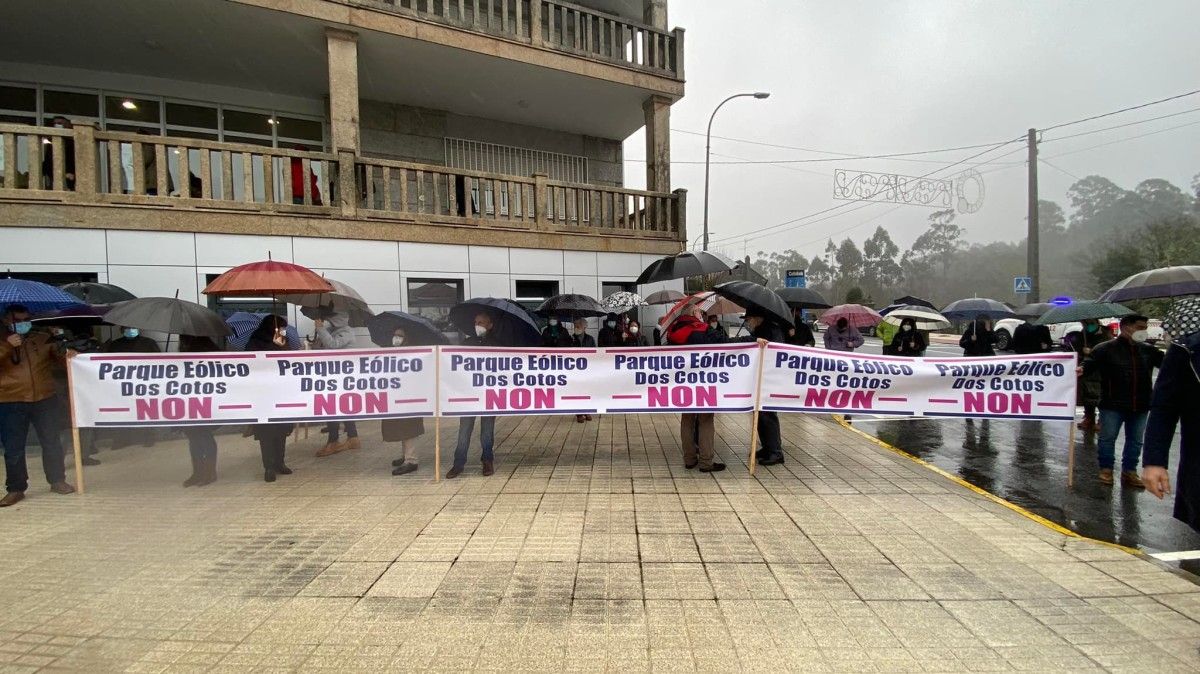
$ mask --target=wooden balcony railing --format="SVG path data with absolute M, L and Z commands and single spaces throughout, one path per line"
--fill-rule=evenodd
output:
M 663 31 L 639 22 L 559 0 L 335 0 L 343 3 L 396 13 L 574 54 L 583 57 L 613 63 L 683 80 L 683 35 L 681 30 Z
M 684 231 L 685 189 L 669 194 L 548 180 L 544 175 L 522 177 L 358 156 L 350 152 L 332 153 L 300 151 L 199 139 L 105 131 L 83 124 L 67 130 L 0 123 L 0 200 L 46 200 L 72 203 L 214 209 L 422 223 L 679 239 Z

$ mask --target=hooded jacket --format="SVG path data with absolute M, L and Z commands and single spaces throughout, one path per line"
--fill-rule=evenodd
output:
M 966 330 L 960 339 L 959 346 L 964 349 L 964 357 L 983 357 L 996 355 L 994 348 L 995 336 L 993 331 L 985 327 L 982 320 L 976 320 Z
M 22 402 L 26 403 L 39 402 L 55 395 L 54 367 L 64 360 L 57 345 L 49 334 L 42 332 L 31 332 L 25 335 L 21 347 L 13 347 L 6 339 L 12 332 L 0 328 L 0 403 Z
M 1099 372 L 1101 381 L 1101 396 L 1098 408 L 1127 413 L 1137 413 L 1149 411 L 1151 402 L 1151 376 L 1154 368 L 1163 366 L 1164 354 L 1157 349 L 1144 343 L 1137 343 L 1123 336 L 1105 342 L 1095 347 L 1090 357 L 1083 362 L 1084 374 L 1089 375 L 1094 372 Z
M 352 346 L 355 338 L 353 331 L 349 326 L 349 315 L 342 313 L 333 313 L 326 318 L 322 327 L 314 331 L 316 348 L 321 349 L 344 349 Z
M 1200 419 L 1194 413 L 1200 406 L 1200 333 L 1193 333 L 1181 342 L 1173 343 L 1168 349 L 1154 387 L 1150 413 L 1145 434 L 1143 465 L 1167 467 L 1176 425 L 1180 425 L 1181 433 L 1179 464 L 1175 487 L 1174 517 L 1186 523 L 1196 531 L 1200 531 Z
M 848 325 L 844 330 L 840 330 L 835 326 L 830 326 L 824 333 L 823 337 L 825 348 L 829 350 L 842 351 L 850 352 L 861 346 L 865 342 L 858 330 L 852 325 Z

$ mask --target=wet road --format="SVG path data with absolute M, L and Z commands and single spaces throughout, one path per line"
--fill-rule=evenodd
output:
M 902 450 L 927 461 L 1013 503 L 1086 536 L 1142 549 L 1152 553 L 1200 550 L 1200 535 L 1171 516 L 1173 495 L 1161 501 L 1142 490 L 1100 485 L 1096 479 L 1098 467 L 1094 438 L 1078 431 L 1074 488 L 1066 487 L 1069 427 L 1063 422 L 864 417 L 855 415 L 853 425 Z M 961 356 L 958 346 L 932 344 L 927 355 Z M 879 340 L 868 339 L 863 352 L 880 353 Z M 1200 564 L 1191 561 L 1184 566 L 1194 572 L 1200 571 Z M 1178 435 L 1172 451 L 1173 464 L 1178 454 Z M 1118 456 L 1124 437 L 1120 437 L 1117 446 Z

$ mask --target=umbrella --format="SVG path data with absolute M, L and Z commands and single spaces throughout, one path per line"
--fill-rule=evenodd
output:
M 662 290 L 653 293 L 644 299 L 648 305 L 668 305 L 673 304 L 685 298 L 685 294 L 676 290 Z
M 396 329 L 403 329 L 405 333 L 405 346 L 422 346 L 448 343 L 446 336 L 428 319 L 422 316 L 399 311 L 385 311 L 371 318 L 367 324 L 372 342 L 382 347 L 391 347 L 393 335 Z
M 365 327 L 368 321 L 373 315 L 367 303 L 358 292 L 348 285 L 339 281 L 327 278 L 326 280 L 333 288 L 332 292 L 281 295 L 277 299 L 283 302 L 300 306 L 302 314 L 313 320 L 323 317 L 320 308 L 330 308 L 337 313 L 348 314 L 350 327 Z
M 537 315 L 545 317 L 556 316 L 566 316 L 571 319 L 604 316 L 608 311 L 601 304 L 591 297 L 580 294 L 560 294 L 547 299 L 534 311 Z
M 1124 316 L 1135 312 L 1121 304 L 1095 301 L 1081 301 L 1065 306 L 1055 306 L 1049 311 L 1041 315 L 1035 323 L 1039 325 L 1046 325 L 1075 322 L 1090 319 L 1097 319 Z
M 63 325 L 76 325 L 81 326 L 96 325 L 104 322 L 103 317 L 111 309 L 110 305 L 102 304 L 88 305 L 84 304 L 61 310 L 36 316 L 30 320 L 36 323 L 45 323 Z
M 236 312 L 227 318 L 225 322 L 233 334 L 227 338 L 227 344 L 232 350 L 244 350 L 251 336 L 258 328 L 264 320 L 273 314 L 262 313 Z M 289 348 L 293 350 L 301 349 L 302 345 L 299 334 L 295 327 L 289 324 L 285 329 L 285 333 Z
M 1031 303 L 1025 305 L 1014 312 L 1017 317 L 1026 318 L 1037 318 L 1047 313 L 1057 305 L 1048 303 Z
M 0 279 L 0 310 L 4 309 L 9 305 L 21 305 L 27 308 L 31 314 L 50 312 L 80 305 L 81 301 L 60 289 L 50 285 L 38 282 L 11 278 Z
M 912 305 L 925 307 L 936 311 L 935 305 L 927 300 L 917 297 L 907 295 L 893 300 L 893 304 L 902 305 Z
M 809 309 L 826 309 L 831 306 L 827 300 L 818 292 L 811 288 L 783 288 L 775 291 L 788 305 L 794 308 Z
M 785 301 L 773 291 L 761 285 L 747 281 L 737 280 L 723 283 L 716 285 L 713 291 L 719 295 L 728 299 L 745 308 L 748 314 L 757 314 L 773 320 L 783 326 L 792 328 L 793 324 L 791 310 Z
M 137 297 L 127 290 L 118 286 L 109 284 L 92 282 L 78 282 L 59 286 L 62 290 L 88 304 L 110 304 L 133 299 Z
M 230 334 L 231 330 L 218 314 L 199 304 L 175 298 L 150 297 L 130 300 L 114 304 L 104 317 L 105 322 L 115 325 L 173 334 L 208 337 L 218 339 Z
M 668 311 L 664 317 L 659 321 L 660 325 L 670 325 L 686 310 L 693 308 L 699 308 L 709 315 L 726 315 L 743 313 L 745 309 L 731 300 L 721 296 L 712 291 L 706 291 L 693 294 L 680 301 Z
M 952 302 L 942 309 L 941 314 L 948 319 L 954 321 L 981 318 L 1010 318 L 1015 316 L 1012 310 L 1001 302 L 985 298 L 968 298 Z
M 1163 330 L 1175 340 L 1193 333 L 1200 331 L 1200 298 L 1192 297 L 1177 300 L 1173 302 L 1162 323 Z
M 882 316 L 886 317 L 889 313 L 898 309 L 908 306 L 919 306 L 917 305 L 908 305 L 896 303 L 893 303 L 879 310 L 878 313 Z
M 495 324 L 494 331 L 498 342 L 507 346 L 534 346 L 540 344 L 541 339 L 540 330 L 527 310 L 519 304 L 507 299 L 485 297 L 470 299 L 453 307 L 448 314 L 449 321 L 465 335 L 475 335 L 474 319 L 477 314 L 482 312 L 491 315 Z
M 736 263 L 721 255 L 705 251 L 686 251 L 673 256 L 668 256 L 655 261 L 645 268 L 636 281 L 637 285 L 729 271 L 736 267 Z
M 1174 297 L 1192 295 L 1200 295 L 1200 265 L 1166 267 L 1147 271 L 1133 275 L 1121 281 L 1100 296 L 1099 302 L 1119 302 L 1144 299 Z
M 214 279 L 202 292 L 206 294 L 214 294 L 240 296 L 273 295 L 294 295 L 316 293 L 332 293 L 335 289 L 330 283 L 314 272 L 302 266 L 284 262 L 269 260 L 241 265 L 233 268 Z
M 879 313 L 870 308 L 857 304 L 843 304 L 832 307 L 823 313 L 819 321 L 826 325 L 834 325 L 840 318 L 846 318 L 850 325 L 856 328 L 875 326 L 884 319 Z
M 647 306 L 647 302 L 635 293 L 622 291 L 611 294 L 605 298 L 602 305 L 606 312 L 621 313 L 628 311 L 636 307 L 643 306 Z
M 886 324 L 899 326 L 904 319 L 912 319 L 915 323 L 917 330 L 937 330 L 951 327 L 951 322 L 935 310 L 926 307 L 922 305 L 903 305 L 893 309 L 887 313 L 883 320 Z

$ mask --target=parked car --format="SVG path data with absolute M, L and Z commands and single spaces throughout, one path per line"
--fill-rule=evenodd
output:
M 1011 318 L 998 320 L 994 327 L 996 341 L 995 345 L 998 350 L 1011 350 L 1012 338 L 1017 327 L 1023 323 L 1024 319 Z M 1054 324 L 1049 326 L 1053 343 L 1063 350 L 1070 350 L 1064 341 L 1071 333 L 1083 331 L 1082 324 L 1078 322 Z M 1099 322 L 1113 337 L 1117 335 L 1119 327 L 1119 319 L 1104 319 Z M 1158 323 L 1157 334 L 1157 341 L 1162 339 L 1161 321 L 1154 320 L 1151 324 Z M 1150 331 L 1152 344 L 1155 340 L 1154 336 L 1155 332 L 1152 326 Z

